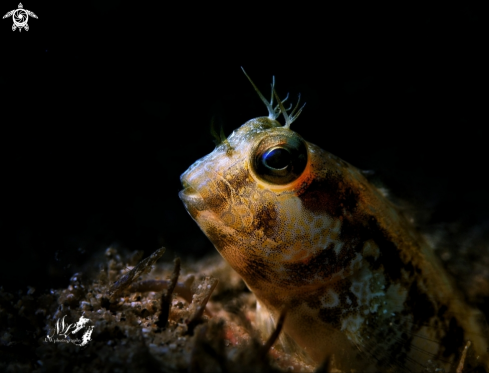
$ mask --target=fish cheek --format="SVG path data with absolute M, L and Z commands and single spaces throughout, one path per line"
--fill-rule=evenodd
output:
M 270 238 L 274 237 L 276 229 L 277 223 L 277 215 L 276 208 L 273 202 L 265 202 L 262 204 L 256 204 L 256 211 L 253 226 L 254 230 L 261 230 L 266 237 Z
M 231 167 L 223 173 L 222 177 L 209 181 L 201 194 L 210 210 L 218 217 L 217 221 L 205 221 L 203 229 L 206 234 L 220 252 L 230 263 L 234 261 L 226 256 L 230 255 L 237 255 L 236 250 L 243 248 L 244 240 L 249 234 L 254 218 L 247 196 L 252 193 L 253 187 L 247 170 L 238 162 L 235 166 Z
M 232 248 L 235 247 L 235 241 L 232 236 L 225 231 L 222 227 L 215 223 L 207 223 L 203 230 L 209 239 L 220 253 L 224 257 L 228 260 L 227 255 L 229 255 Z
M 220 253 L 226 260 L 240 275 L 246 282 L 250 286 L 255 289 L 260 289 L 266 284 L 273 283 L 272 279 L 274 275 L 270 268 L 270 263 L 263 259 L 259 249 L 259 243 L 250 240 L 249 233 L 237 231 L 228 227 L 222 222 L 215 222 L 207 223 L 204 229 L 205 233 Z
M 205 203 L 210 210 L 219 216 L 225 211 L 227 210 L 231 196 L 231 188 L 222 180 L 219 179 L 215 180 L 210 180 L 205 187 L 200 190 L 200 193 L 205 202 Z
M 226 203 L 222 203 L 218 212 L 221 220 L 225 225 L 239 232 L 250 232 L 250 228 L 252 228 L 252 224 L 254 217 L 250 195 L 253 193 L 254 185 L 251 181 L 247 169 L 241 164 L 237 164 L 226 171 L 223 176 L 222 182 L 226 189 L 220 190 L 220 196 L 225 199 Z

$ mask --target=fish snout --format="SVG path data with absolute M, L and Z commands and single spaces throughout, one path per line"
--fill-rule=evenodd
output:
M 198 211 L 202 211 L 207 209 L 204 199 L 198 191 L 199 187 L 198 179 L 197 181 L 195 175 L 191 173 L 192 169 L 189 169 L 181 175 L 180 180 L 184 189 L 179 192 L 179 198 L 181 199 L 190 215 L 194 218 Z
M 191 187 L 187 187 L 179 192 L 179 198 L 181 199 L 190 215 L 194 216 L 196 212 L 206 210 L 207 208 L 203 198 Z

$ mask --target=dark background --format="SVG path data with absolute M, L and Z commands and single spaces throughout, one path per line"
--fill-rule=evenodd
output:
M 142 250 L 148 255 L 163 244 L 169 251 L 166 261 L 174 255 L 196 259 L 215 250 L 188 215 L 178 197 L 180 173 L 214 148 L 209 128 L 212 116 L 227 134 L 247 120 L 268 113 L 239 67 L 243 67 L 267 97 L 272 75 L 276 76 L 278 93 L 283 97 L 289 90 L 294 100 L 299 91 L 307 105 L 293 128 L 305 138 L 362 169 L 372 170 L 393 193 L 411 202 L 420 213 L 422 223 L 429 227 L 444 222 L 460 222 L 467 227 L 483 224 L 488 218 L 487 173 L 487 83 L 481 78 L 486 75 L 487 21 L 473 5 L 420 6 L 404 3 L 396 8 L 355 6 L 310 8 L 299 3 L 277 5 L 273 11 L 239 2 L 223 6 L 183 3 L 179 6 L 157 1 L 134 2 L 111 0 L 90 1 L 79 5 L 25 0 L 22 5 L 40 18 L 29 18 L 30 31 L 11 31 L 11 18 L 0 21 L 1 72 L 0 76 L 1 203 L 0 284 L 9 290 L 25 289 L 28 284 L 42 290 L 66 285 L 71 275 L 94 255 L 113 245 L 130 250 Z M 17 7 L 17 1 L 2 2 L 2 15 Z

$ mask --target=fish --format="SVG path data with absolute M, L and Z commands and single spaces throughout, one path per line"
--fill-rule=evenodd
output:
M 257 323 L 265 330 L 278 320 L 282 312 L 286 312 L 281 347 L 299 355 L 308 363 L 319 366 L 327 360 L 331 367 L 344 372 L 431 372 L 489 371 L 489 345 L 487 325 L 483 313 L 468 305 L 427 241 L 416 229 L 400 208 L 390 200 L 381 189 L 369 182 L 362 171 L 336 156 L 305 140 L 289 127 L 296 121 L 304 106 L 285 109 L 284 102 L 276 93 L 273 78 L 271 100 L 267 100 L 245 73 L 270 114 L 249 120 L 221 141 L 211 153 L 192 164 L 180 177 L 183 188 L 178 194 L 187 211 L 222 256 L 241 277 L 257 299 Z M 276 119 L 281 115 L 286 119 L 284 126 Z

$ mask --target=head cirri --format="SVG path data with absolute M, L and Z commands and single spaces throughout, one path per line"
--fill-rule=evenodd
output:
M 211 153 L 197 161 L 181 176 L 183 188 L 179 195 L 189 213 L 219 252 L 240 275 L 256 296 L 262 310 L 270 315 L 261 317 L 262 323 L 276 319 L 285 306 L 287 313 L 284 329 L 290 348 L 297 350 L 308 360 L 317 364 L 333 355 L 337 368 L 377 371 L 384 366 L 411 371 L 420 371 L 432 363 L 443 369 L 451 369 L 457 362 L 467 339 L 471 340 L 476 354 L 481 357 L 487 347 L 487 339 L 476 335 L 478 313 L 460 300 L 430 249 L 395 206 L 353 166 L 304 139 L 289 128 L 303 110 L 297 104 L 289 114 L 272 86 L 272 97 L 269 103 L 249 79 L 268 109 L 270 116 L 251 119 L 236 130 Z M 276 120 L 281 113 L 286 118 L 283 126 Z

